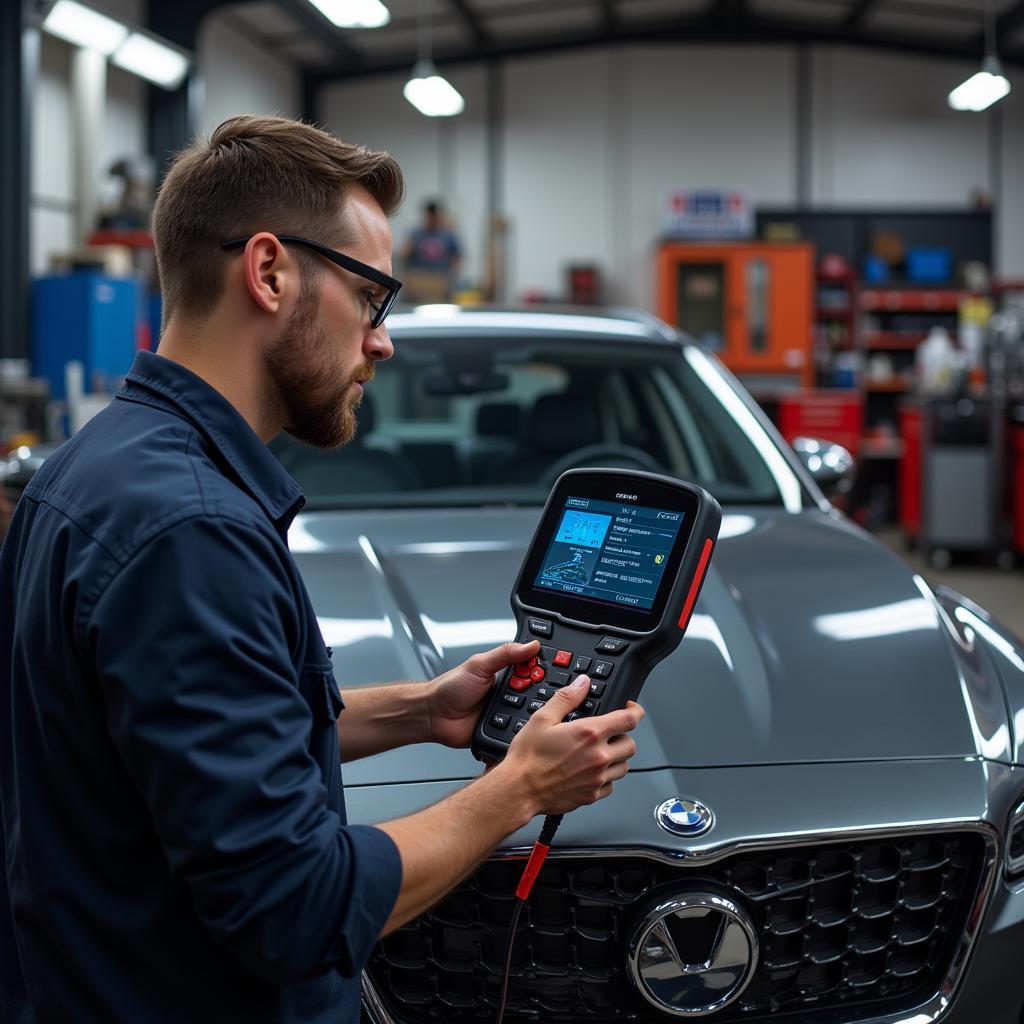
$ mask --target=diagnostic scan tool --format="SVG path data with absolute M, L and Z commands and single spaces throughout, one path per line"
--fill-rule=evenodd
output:
M 720 526 L 721 508 L 713 497 L 699 486 L 659 475 L 638 471 L 578 469 L 565 472 L 554 485 L 510 596 L 520 642 L 541 641 L 539 655 L 502 673 L 474 733 L 472 751 L 482 761 L 501 761 L 515 735 L 558 689 L 585 672 L 592 679 L 589 696 L 569 719 L 613 711 L 636 699 L 650 671 L 677 646 L 683 636 L 707 571 Z

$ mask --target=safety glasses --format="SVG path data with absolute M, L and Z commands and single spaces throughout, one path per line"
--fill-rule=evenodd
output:
M 386 294 L 379 304 L 369 302 L 371 313 L 371 327 L 376 328 L 380 326 L 393 308 L 402 285 L 400 281 L 360 261 L 310 240 L 297 236 L 282 234 L 275 236 L 282 242 L 302 245 L 314 251 L 338 266 L 386 289 Z M 252 236 L 245 237 L 222 242 L 221 247 L 226 250 L 243 247 Z

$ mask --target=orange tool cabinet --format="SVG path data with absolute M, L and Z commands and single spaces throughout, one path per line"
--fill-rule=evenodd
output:
M 657 314 L 712 348 L 732 371 L 749 382 L 814 386 L 814 368 L 812 346 L 815 275 L 815 249 L 809 243 L 779 243 L 757 242 L 727 243 L 663 242 L 657 253 Z

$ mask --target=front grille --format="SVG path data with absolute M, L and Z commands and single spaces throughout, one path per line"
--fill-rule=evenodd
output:
M 728 890 L 750 915 L 758 932 L 760 955 L 756 974 L 740 1000 L 714 1016 L 715 1022 L 797 1019 L 811 1009 L 838 1021 L 912 1008 L 935 995 L 948 971 L 979 888 L 985 853 L 981 835 L 950 833 L 740 854 L 706 865 L 669 864 L 638 856 L 552 857 L 544 867 L 519 921 L 505 1021 L 665 1023 L 666 1017 L 640 997 L 630 977 L 626 949 L 642 911 L 654 896 L 705 883 Z M 381 941 L 368 966 L 369 976 L 392 1019 L 405 1023 L 494 1019 L 509 926 L 523 861 L 495 860 L 487 863 L 435 908 Z

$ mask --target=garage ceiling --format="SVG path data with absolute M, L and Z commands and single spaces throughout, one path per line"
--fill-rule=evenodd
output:
M 234 27 L 299 67 L 311 84 L 409 69 L 417 56 L 420 17 L 429 30 L 434 60 L 443 64 L 617 42 L 666 41 L 816 42 L 853 44 L 937 55 L 981 58 L 986 10 L 994 12 L 999 53 L 1007 64 L 1024 64 L 1024 0 L 385 0 L 392 19 L 383 29 L 339 30 L 305 0 L 247 0 L 220 8 Z

